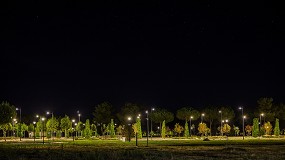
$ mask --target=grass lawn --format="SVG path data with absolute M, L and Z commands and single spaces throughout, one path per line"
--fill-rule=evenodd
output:
M 153 159 L 157 160 L 172 159 L 249 159 L 285 159 L 285 139 L 255 139 L 237 140 L 233 139 L 228 141 L 224 140 L 213 140 L 209 141 L 195 140 L 155 140 L 149 141 L 149 146 L 146 148 L 146 141 L 138 141 L 139 146 L 135 147 L 135 141 L 127 142 L 123 142 L 116 140 L 94 140 L 90 141 L 86 140 L 79 140 L 74 142 L 70 141 L 56 141 L 52 143 L 41 144 L 39 140 L 37 144 L 32 141 L 28 142 L 0 142 L 0 160 L 8 159 L 15 160 L 19 159 L 23 160 L 27 159 L 32 160 L 43 159 L 60 160 L 67 159 L 71 160 L 104 159 L 118 160 L 123 159 Z

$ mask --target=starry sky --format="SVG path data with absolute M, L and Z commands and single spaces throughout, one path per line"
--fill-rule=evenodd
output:
M 61 1 L 57 6 L 39 0 L 35 3 L 25 4 L 31 8 L 22 9 L 20 3 L 18 7 L 7 7 L 1 11 L 1 42 L 0 70 L 1 76 L 0 100 L 6 100 L 17 106 L 21 106 L 24 113 L 41 112 L 52 109 L 55 113 L 75 115 L 78 109 L 84 115 L 90 116 L 94 106 L 104 101 L 109 101 L 118 111 L 125 102 L 138 103 L 147 106 L 159 106 L 173 111 L 184 106 L 190 106 L 199 109 L 209 105 L 226 105 L 235 108 L 242 104 L 249 111 L 255 109 L 257 99 L 261 97 L 273 97 L 275 102 L 285 102 L 284 92 L 285 88 L 284 47 L 284 40 L 285 27 L 280 5 L 276 4 L 255 3 L 229 2 L 194 1 L 185 3 L 172 1 L 166 2 L 155 1 L 151 4 L 147 4 L 142 1 L 131 2 L 107 1 L 89 4 L 82 2 Z

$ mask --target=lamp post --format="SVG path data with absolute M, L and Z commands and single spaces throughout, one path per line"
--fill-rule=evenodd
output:
M 221 114 L 221 123 L 220 130 L 221 136 L 223 136 L 222 125 L 222 111 L 220 109 L 219 113 Z
M 193 116 L 190 116 L 189 119 L 189 127 L 190 133 L 190 137 L 192 136 L 192 132 L 191 134 L 192 128 L 191 121 L 193 118 Z
M 243 114 L 243 107 L 239 107 L 239 108 L 242 112 L 243 126 L 243 141 L 244 139 L 244 134 L 245 136 L 244 127 L 244 122 L 245 116 Z
M 13 138 L 15 135 L 15 124 L 17 121 L 18 120 L 14 118 L 13 121 Z
M 261 113 L 260 116 L 259 128 L 260 138 L 261 136 L 261 125 L 262 121 L 261 123 L 261 117 L 265 116 L 264 115 L 264 113 Z
M 152 132 L 153 134 L 152 125 L 152 118 L 150 119 L 151 121 L 151 133 L 150 131 L 151 135 L 151 140 L 152 138 Z M 155 108 L 151 108 L 151 117 L 152 115 L 152 111 L 155 111 Z
M 44 124 L 45 118 L 43 117 L 41 118 L 42 122 L 43 134 L 43 145 L 44 143 Z
M 54 115 L 53 117 L 53 112 L 49 112 L 49 111 L 45 114 L 49 115 L 50 113 L 52 116 L 52 120 L 51 133 L 51 137 L 53 140 L 53 134 L 54 132 L 53 127 L 54 129 L 53 123 L 53 119 Z
M 131 140 L 131 122 L 132 118 L 130 117 L 128 117 L 128 120 L 129 124 L 128 122 L 129 128 L 129 143 Z
M 201 115 L 201 123 L 203 123 L 203 118 L 205 115 L 203 112 Z
M 81 115 L 79 111 L 80 110 L 77 111 L 78 117 L 78 122 L 80 122 L 80 119 Z
M 76 129 L 72 128 L 73 130 L 72 134 L 73 136 L 73 141 L 75 141 L 74 130 Z M 72 127 L 74 122 L 75 124 L 75 119 L 72 119 Z
M 20 126 L 20 142 L 21 140 L 22 134 L 21 121 L 21 106 L 20 108 L 16 108 L 16 112 L 17 111 L 19 110 L 20 114 L 20 122 L 19 120 Z
M 149 130 L 149 122 L 148 113 L 148 109 L 146 112 L 147 116 L 146 121 L 147 119 L 147 134 L 146 132 L 147 136 L 147 147 L 148 145 Z
M 35 127 L 36 123 L 34 120 L 33 125 L 34 133 L 33 131 L 34 137 L 34 143 L 35 141 L 36 135 L 35 131 Z

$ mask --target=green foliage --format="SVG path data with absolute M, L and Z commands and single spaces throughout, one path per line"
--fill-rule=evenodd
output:
M 184 137 L 187 137 L 188 139 L 189 135 L 189 129 L 187 121 L 185 122 L 184 133 Z
M 122 124 L 128 124 L 128 119 L 126 118 L 130 117 L 134 117 L 134 116 L 136 117 L 140 112 L 140 107 L 136 104 L 130 103 L 126 103 L 121 109 L 121 110 L 117 115 L 118 119 L 120 120 Z
M 141 139 L 142 137 L 142 133 L 141 124 L 141 120 L 142 119 L 138 118 L 137 117 L 136 122 L 138 133 L 138 138 Z
M 234 133 L 235 131 L 235 136 L 238 136 L 240 132 L 240 130 L 238 126 L 233 125 Z
M 274 117 L 276 116 L 276 108 L 274 108 L 273 103 L 273 99 L 271 98 L 261 98 L 257 101 L 258 105 L 258 113 L 266 113 L 266 116 L 265 117 L 267 121 L 272 122 L 274 121 Z
M 2 124 L 1 123 L 0 128 L 3 132 L 3 135 L 6 142 L 6 133 L 9 129 L 10 127 L 11 129 L 11 123 L 4 123 L 6 124 Z
M 107 124 L 109 123 L 111 118 L 112 118 L 112 105 L 108 102 L 104 102 L 100 104 L 98 104 L 95 108 L 95 109 L 93 113 L 94 119 L 94 121 L 100 124 Z
M 210 106 L 212 107 L 208 107 L 204 110 L 205 114 L 204 120 L 208 122 L 209 122 L 210 126 L 210 135 L 211 137 L 212 125 L 213 121 L 219 118 L 219 116 L 218 111 L 219 111 L 217 107 L 216 107 Z
M 16 110 L 14 106 L 7 102 L 2 102 L 0 105 L 0 125 L 6 124 L 8 123 L 12 123 L 12 118 L 10 117 L 15 117 L 16 115 Z
M 123 135 L 123 127 L 124 126 L 120 125 L 116 128 L 116 131 L 117 135 Z
M 114 138 L 115 136 L 115 127 L 113 119 L 111 119 L 110 128 L 110 134 L 111 138 Z
M 84 125 L 83 122 L 79 121 L 81 122 L 78 122 L 75 128 L 78 134 L 78 136 L 83 136 L 82 133 L 84 129 Z
M 206 137 L 207 133 L 208 135 L 209 129 L 206 124 L 207 123 L 199 123 L 198 128 L 198 130 L 201 135 L 205 135 Z
M 165 138 L 166 136 L 166 132 L 165 119 L 162 124 L 161 135 L 162 138 Z
M 271 135 L 272 130 L 272 126 L 270 122 L 269 121 L 265 123 L 264 126 L 265 134 L 267 135 Z
M 49 133 L 56 132 L 57 129 L 59 125 L 59 122 L 57 118 L 55 117 L 48 119 L 47 123 L 46 124 L 47 132 Z
M 72 123 L 69 117 L 70 116 L 65 115 L 65 117 L 61 118 L 60 123 L 61 121 L 60 125 L 60 129 L 61 128 L 63 132 L 64 130 L 65 136 L 66 137 L 68 137 L 68 129 L 69 131 L 72 127 Z
M 172 112 L 170 112 L 165 109 L 163 109 L 157 108 L 156 110 L 150 113 L 150 115 L 149 115 L 153 122 L 158 123 L 162 123 L 165 119 L 165 123 L 166 123 L 170 122 L 174 120 L 174 116 Z
M 279 121 L 280 120 L 276 118 L 275 122 L 274 133 L 275 136 L 279 136 L 280 134 Z
M 98 135 L 97 130 L 97 128 L 95 124 L 91 124 L 91 128 L 90 126 L 92 132 L 92 136 L 96 136 L 95 137 Z
M 253 137 L 258 137 L 259 133 L 259 122 L 258 118 L 254 118 L 253 121 L 252 134 Z
M 245 130 L 248 136 L 250 136 L 252 131 L 252 129 L 253 127 L 249 125 L 247 125 L 246 127 L 245 125 Z
M 179 126 L 179 123 L 176 123 L 174 129 L 174 133 L 175 131 L 180 138 L 180 135 L 184 129 L 183 128 L 180 124 Z
M 89 119 L 86 119 L 84 131 L 85 138 L 89 139 L 92 135 L 92 132 L 90 127 L 90 123 Z
M 235 115 L 234 110 L 230 107 L 221 107 L 220 110 L 222 111 L 222 115 L 223 119 L 227 119 L 230 120 L 234 119 Z
M 188 121 L 191 116 L 193 117 L 192 120 L 197 120 L 200 115 L 200 113 L 196 110 L 190 107 L 184 107 L 182 108 L 178 110 L 177 109 L 176 117 L 181 120 L 186 120 Z
M 229 132 L 230 134 L 231 129 L 230 124 L 229 126 L 226 122 L 226 124 L 224 124 L 222 130 L 224 134 L 225 132 L 226 136 Z

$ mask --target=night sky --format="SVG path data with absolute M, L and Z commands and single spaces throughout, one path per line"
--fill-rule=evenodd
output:
M 56 6 L 39 0 L 38 3 L 26 4 L 30 8 L 10 7 L 1 10 L 0 65 L 0 100 L 6 100 L 17 106 L 22 108 L 24 114 L 41 113 L 50 110 L 59 115 L 67 114 L 75 116 L 78 109 L 83 115 L 90 116 L 94 106 L 104 101 L 109 101 L 118 111 L 125 102 L 131 102 L 149 106 L 158 106 L 174 111 L 184 106 L 191 106 L 198 109 L 211 105 L 226 105 L 235 108 L 242 104 L 249 111 L 255 109 L 257 99 L 261 97 L 273 97 L 275 102 L 284 102 L 285 80 L 284 54 L 285 34 L 284 16 L 281 12 L 281 6 L 277 4 L 264 4 L 260 1 L 258 4 L 226 2 L 196 1 L 186 3 L 153 1 L 152 4 L 146 4 L 141 1 L 132 2 L 106 1 L 93 4 L 70 2 L 60 2 Z

